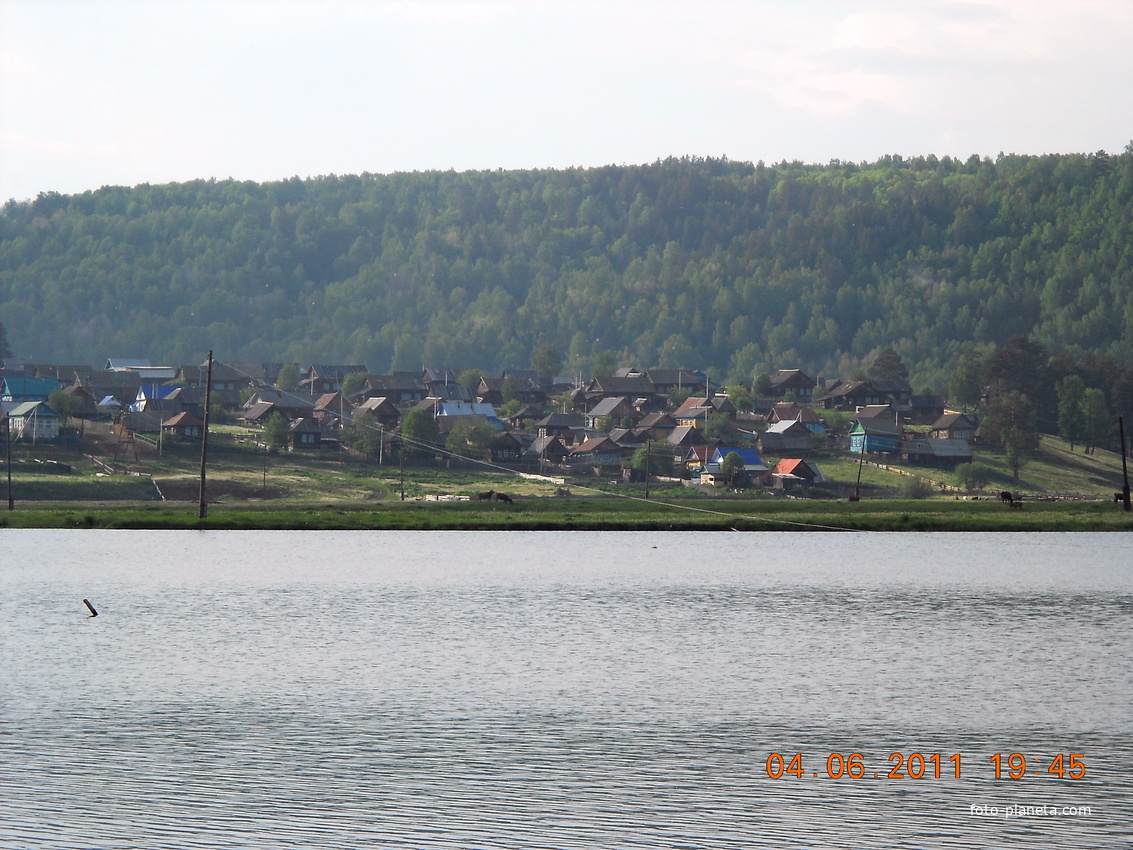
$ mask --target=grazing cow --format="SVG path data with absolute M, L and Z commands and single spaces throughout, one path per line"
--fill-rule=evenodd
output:
M 1000 500 L 1004 503 L 1009 504 L 1015 501 L 1013 494 L 1009 491 L 1001 491 L 1000 496 Z
M 1013 500 L 1010 504 L 1011 509 L 1015 509 L 1022 510 L 1024 506 L 1022 501 L 1017 500 Z
M 497 493 L 496 496 L 497 501 L 512 504 L 515 502 L 508 494 L 504 493 Z
M 477 493 L 476 498 L 477 502 L 491 501 L 496 495 L 495 491 L 489 489 L 489 491 Z

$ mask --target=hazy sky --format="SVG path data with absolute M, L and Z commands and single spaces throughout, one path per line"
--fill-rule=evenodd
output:
M 723 156 L 738 160 L 868 161 L 889 153 L 924 155 L 1121 151 L 1133 137 L 1133 0 L 863 0 L 854 3 L 817 0 L 569 0 L 401 0 L 0 0 L 0 199 L 33 197 L 41 191 L 79 192 L 109 184 L 160 183 L 206 177 L 268 180 L 333 173 L 585 166 L 648 162 L 671 155 Z

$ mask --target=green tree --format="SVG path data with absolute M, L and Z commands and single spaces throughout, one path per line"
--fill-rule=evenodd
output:
M 1104 443 L 1108 437 L 1111 424 L 1111 419 L 1104 393 L 1100 389 L 1085 389 L 1081 403 L 1083 435 L 1082 437 L 1086 454 L 1093 454 L 1097 446 Z
M 980 429 L 987 438 L 999 444 L 1004 450 L 1008 464 L 1011 468 L 1014 480 L 1018 481 L 1021 468 L 1037 454 L 1039 446 L 1039 432 L 1035 426 L 1033 408 L 1027 396 L 1021 392 L 1010 390 L 995 397 L 989 402 L 987 416 Z
M 739 485 L 746 476 L 744 460 L 737 452 L 730 452 L 721 460 L 720 471 L 725 477 L 735 485 Z
M 957 470 L 957 478 L 961 486 L 970 491 L 976 491 L 984 489 L 990 479 L 989 470 L 984 466 L 974 463 L 964 463 Z
M 349 397 L 354 395 L 364 387 L 368 375 L 364 372 L 353 372 L 344 377 L 341 387 L 341 392 L 344 397 Z
M 278 411 L 271 414 L 264 423 L 262 431 L 264 441 L 269 451 L 275 453 L 287 445 L 290 428 L 289 420 Z
M 563 367 L 563 356 L 557 347 L 546 342 L 537 346 L 531 356 L 531 367 L 541 379 L 548 380 L 559 374 Z
M 720 440 L 725 443 L 733 443 L 737 437 L 737 432 L 734 421 L 725 414 L 717 413 L 708 413 L 704 433 L 707 438 Z
M 1086 388 L 1083 379 L 1076 375 L 1070 375 L 1058 383 L 1058 436 L 1069 443 L 1071 453 L 1076 443 L 1081 443 L 1085 434 L 1082 404 Z
M 480 370 L 469 368 L 461 371 L 457 377 L 458 384 L 470 390 L 475 390 L 479 386 L 482 376 Z
M 900 485 L 900 492 L 903 498 L 918 500 L 926 498 L 934 494 L 934 488 L 929 482 L 917 476 L 904 476 Z
M 746 390 L 741 384 L 733 384 L 727 388 L 727 394 L 729 399 L 737 411 L 748 412 L 752 412 L 754 405 L 754 400 L 751 393 Z
M 647 445 L 639 447 L 632 456 L 630 464 L 631 468 L 641 471 L 648 469 L 650 476 L 671 476 L 675 465 L 675 457 L 671 446 L 661 441 L 649 441 Z
M 490 460 L 490 441 L 495 432 L 493 428 L 483 421 L 473 421 L 472 417 L 464 417 L 452 427 L 445 439 L 445 446 L 448 451 L 461 458 L 468 458 L 486 461 Z
M 405 457 L 425 458 L 435 455 L 435 450 L 442 444 L 439 428 L 433 415 L 429 410 L 417 408 L 408 412 L 401 423 L 401 432 L 404 444 Z
M 613 351 L 607 350 L 603 350 L 596 355 L 593 361 L 592 368 L 592 377 L 599 377 L 612 376 L 616 369 L 617 361 L 617 356 Z
M 1009 338 L 1005 344 L 990 355 L 984 365 L 983 380 L 991 389 L 991 396 L 1012 392 L 1025 394 L 1034 404 L 1032 422 L 1036 430 L 1049 429 L 1050 433 L 1056 429 L 1057 405 L 1047 349 L 1042 343 L 1027 335 L 1019 334 Z
M 870 365 L 869 376 L 874 379 L 885 381 L 907 381 L 909 376 L 908 368 L 897 351 L 892 348 L 885 348 L 878 352 Z
M 67 393 L 62 390 L 55 390 L 47 396 L 47 405 L 59 415 L 61 426 L 66 427 L 70 419 L 78 414 L 81 408 L 81 401 L 78 396 Z
M 298 368 L 294 363 L 288 363 L 281 368 L 276 380 L 276 388 L 285 392 L 294 392 L 299 385 L 300 375 Z
M 753 388 L 752 392 L 755 397 L 760 398 L 764 398 L 768 396 L 771 390 L 772 385 L 770 376 L 764 372 L 755 376 L 753 383 Z
M 948 383 L 949 398 L 952 403 L 966 410 L 975 407 L 979 404 L 983 387 L 982 374 L 984 362 L 983 357 L 977 350 L 968 348 L 962 353 L 953 370 Z
M 0 358 L 10 357 L 12 353 L 7 337 L 6 330 L 2 322 L 0 325 Z
M 501 396 L 504 402 L 506 403 L 518 400 L 517 393 L 517 382 L 514 377 L 508 376 L 503 381 L 501 385 Z

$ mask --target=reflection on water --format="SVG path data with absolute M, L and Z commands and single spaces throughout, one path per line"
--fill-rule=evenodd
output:
M 0 586 L 4 625 L 0 757 L 0 847 L 692 847 L 805 845 L 835 847 L 1116 846 L 1133 830 L 1126 779 L 1133 768 L 1133 558 L 1124 535 L 1041 535 L 2 532 Z M 942 755 L 942 778 L 887 779 L 893 752 Z M 1091 816 L 978 817 L 971 806 L 1091 806 Z M 1056 753 L 1083 753 L 1087 776 L 1071 781 L 1045 772 Z M 1028 776 L 995 780 L 990 754 L 1026 753 Z M 863 777 L 828 778 L 827 755 L 862 753 Z M 801 754 L 802 776 L 768 777 L 767 756 Z M 962 777 L 949 773 L 953 754 L 962 755 Z M 101 616 L 87 618 L 82 597 L 94 601 Z

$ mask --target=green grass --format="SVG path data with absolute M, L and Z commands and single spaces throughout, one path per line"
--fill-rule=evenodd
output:
M 868 462 L 862 469 L 862 502 L 850 503 L 843 498 L 795 499 L 756 488 L 743 495 L 709 494 L 675 484 L 651 485 L 651 501 L 645 502 L 643 485 L 625 485 L 610 476 L 584 476 L 565 482 L 573 497 L 554 498 L 557 482 L 519 477 L 506 472 L 439 466 L 406 468 L 403 479 L 396 466 L 353 461 L 336 454 L 286 452 L 267 456 L 253 441 L 238 442 L 233 428 L 211 439 L 206 492 L 210 515 L 198 521 L 200 450 L 195 444 L 168 444 L 159 456 L 155 446 L 139 443 L 136 455 L 115 462 L 120 470 L 151 475 L 168 501 L 162 503 L 148 476 L 103 474 L 75 448 L 36 447 L 35 456 L 70 466 L 37 463 L 26 448 L 13 466 L 13 493 L 18 509 L 0 518 L 0 524 L 12 526 L 242 528 L 404 528 L 781 529 L 832 528 L 891 530 L 1055 530 L 1108 529 L 1133 530 L 1127 518 L 1109 500 L 1121 483 L 1121 457 L 1101 450 L 1089 457 L 1052 438 L 1043 438 L 1040 455 L 1025 466 L 1019 483 L 1013 482 L 1001 453 L 978 447 L 976 461 L 992 472 L 986 496 L 1007 488 L 1024 494 L 1081 493 L 1102 497 L 1093 502 L 1027 502 L 1023 511 L 1009 509 L 994 499 L 962 500 L 950 492 L 915 501 L 895 498 L 911 474 L 952 486 L 959 484 L 955 470 L 901 464 L 882 459 L 889 469 Z M 845 453 L 815 457 L 814 463 L 847 494 L 853 488 L 859 459 Z M 439 497 L 468 496 L 489 489 L 506 492 L 518 500 L 514 506 L 435 500 Z M 109 435 L 91 428 L 82 450 L 111 461 L 117 444 Z
M 367 506 L 327 503 L 287 507 L 272 503 L 234 505 L 212 504 L 204 521 L 198 518 L 196 505 L 73 506 L 48 509 L 36 507 L 0 514 L 0 527 L 41 527 L 383 530 L 403 529 L 532 530 L 669 530 L 744 531 L 864 530 L 885 531 L 1133 531 L 1133 514 L 1125 514 L 1112 504 L 1077 502 L 1028 503 L 1022 512 L 991 501 L 971 502 L 948 500 L 887 500 L 874 502 L 699 499 L 665 503 L 614 497 L 519 497 L 513 505 L 460 502 L 394 501 Z

